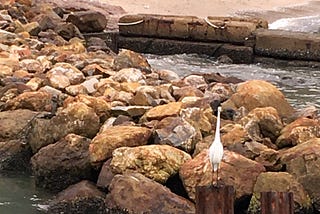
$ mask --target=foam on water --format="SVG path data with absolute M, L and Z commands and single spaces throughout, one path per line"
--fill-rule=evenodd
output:
M 316 15 L 312 16 L 308 16 L 292 18 L 284 18 L 277 20 L 269 25 L 269 29 L 277 29 L 293 31 L 300 32 L 306 32 L 319 33 L 320 23 L 320 15 Z

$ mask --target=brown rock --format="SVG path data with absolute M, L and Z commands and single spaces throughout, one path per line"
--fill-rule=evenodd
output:
M 144 57 L 140 54 L 130 50 L 122 49 L 119 53 L 115 58 L 113 64 L 113 69 L 118 71 L 125 68 L 134 68 L 150 73 L 151 71 L 151 67 L 146 58 Z
M 144 119 L 148 121 L 153 120 L 160 120 L 166 117 L 173 116 L 178 116 L 180 112 L 182 105 L 182 103 L 180 102 L 172 102 L 167 104 L 161 105 L 154 107 L 145 113 L 142 119 L 143 121 Z
M 277 192 L 293 192 L 294 207 L 295 213 L 302 213 L 300 212 L 308 213 L 307 211 L 312 209 L 311 205 L 311 201 L 308 195 L 301 184 L 296 180 L 293 176 L 286 172 L 266 172 L 260 174 L 257 179 L 256 183 L 254 186 L 254 190 L 253 199 L 251 199 L 251 206 L 249 206 L 250 213 L 256 213 L 253 209 L 258 205 L 253 203 L 260 200 L 260 192 L 268 192 L 272 191 Z
M 206 88 L 207 84 L 203 76 L 197 75 L 188 75 L 190 76 L 186 76 L 183 80 L 183 81 L 186 85 L 191 86 L 198 88 Z
M 32 169 L 35 179 L 36 185 L 54 192 L 60 191 L 64 189 L 70 185 L 80 181 L 83 179 L 92 179 L 93 175 L 92 172 L 92 168 L 90 162 L 88 149 L 91 140 L 90 139 L 73 134 L 66 135 L 67 136 L 55 143 L 42 148 L 31 158 Z
M 151 135 L 151 130 L 142 127 L 126 126 L 115 126 L 107 129 L 93 138 L 89 149 L 90 153 L 90 158 L 92 163 L 98 163 L 104 161 L 112 156 L 112 152 L 117 148 L 125 146 L 136 146 L 143 145 L 147 144 L 148 140 Z
M 65 89 L 67 93 L 68 94 L 72 96 L 76 96 L 82 94 L 87 94 L 89 93 L 86 88 L 85 86 L 84 88 L 84 86 L 80 84 L 81 85 L 72 85 L 65 88 Z
M 85 180 L 70 186 L 64 190 L 59 193 L 50 203 L 48 209 L 48 213 L 88 213 L 88 212 L 92 213 L 101 214 L 105 213 L 105 206 L 104 202 L 105 194 L 99 190 L 92 182 Z
M 255 108 L 260 107 L 274 107 L 278 112 L 281 117 L 289 117 L 293 114 L 293 109 L 290 105 L 285 99 L 284 95 L 274 86 L 266 81 L 258 80 L 250 80 L 239 84 L 236 91 L 231 97 L 224 105 L 229 105 L 230 102 L 234 104 L 238 108 L 242 106 L 246 108 L 249 112 Z
M 4 78 L 8 76 L 12 76 L 13 75 L 13 71 L 12 67 L 10 67 L 6 65 L 0 65 L 0 78 Z
M 313 138 L 304 143 L 298 145 L 294 147 L 284 151 L 281 154 L 281 159 L 282 163 L 286 165 L 286 171 L 295 177 L 299 183 L 301 183 L 305 189 L 308 193 L 314 203 L 317 212 L 320 212 L 320 192 L 318 191 L 320 188 L 320 157 L 319 159 L 320 153 L 320 138 Z
M 131 213 L 165 213 L 188 214 L 195 213 L 195 209 L 194 204 L 187 200 L 173 193 L 167 188 L 156 182 L 150 179 L 149 179 L 138 173 L 131 173 L 133 174 L 117 175 L 115 176 L 109 188 L 110 192 L 107 196 L 106 201 L 109 206 L 115 207 L 119 207 L 127 210 Z
M 38 118 L 31 122 L 32 128 L 28 136 L 28 141 L 34 153 L 36 152 L 41 148 L 45 146 L 55 142 L 59 140 L 68 134 L 72 133 L 87 137 L 92 138 L 96 135 L 99 130 L 100 125 L 100 121 L 94 110 L 83 103 L 79 102 L 74 102 L 61 110 L 56 113 L 58 114 L 50 119 Z
M 254 110 L 250 111 L 248 115 L 246 117 L 242 118 L 240 122 L 245 128 L 253 139 L 260 140 L 263 138 L 269 138 L 274 142 L 280 134 L 280 132 L 283 127 L 282 121 L 281 120 L 276 109 L 272 107 L 265 107 L 263 108 L 255 108 Z
M 298 119 L 284 127 L 281 131 L 281 134 L 276 141 L 276 145 L 280 148 L 286 147 L 289 146 L 294 146 L 298 144 L 300 144 L 309 140 L 316 137 L 320 137 L 320 121 L 315 119 L 302 118 L 298 118 Z
M 116 174 L 112 173 L 110 165 L 111 161 L 111 159 L 109 159 L 103 164 L 98 177 L 97 183 L 97 187 L 101 188 L 102 189 L 106 190 L 109 188 L 109 184 L 110 186 L 112 180 L 115 175 Z
M 247 196 L 252 194 L 254 185 L 259 174 L 265 171 L 265 169 L 263 165 L 249 159 L 248 159 L 241 155 L 227 150 L 225 150 L 223 159 L 220 165 L 219 173 L 221 181 L 222 182 L 227 185 L 232 185 L 236 190 L 236 198 Z M 183 164 L 179 172 L 180 177 L 189 196 L 193 200 L 195 200 L 195 192 L 196 186 L 205 186 L 210 184 L 214 181 L 215 182 L 217 176 L 213 175 L 211 164 L 209 163 L 208 150 L 206 149 L 190 160 Z
M 185 86 L 180 88 L 174 89 L 174 90 L 173 94 L 176 99 L 177 100 L 181 100 L 185 97 L 203 97 L 204 95 L 202 91 L 193 86 Z
M 106 27 L 107 23 L 107 19 L 102 13 L 95 11 L 78 11 L 80 12 L 75 12 L 69 15 L 65 21 L 70 22 L 77 26 L 82 33 L 90 33 L 99 32 L 103 31 Z
M 118 116 L 119 115 L 126 115 L 131 117 L 135 117 L 142 116 L 147 111 L 151 109 L 153 107 L 147 106 L 114 106 L 116 107 L 112 107 L 111 110 L 112 115 Z
M 122 147 L 115 150 L 112 155 L 111 168 L 113 173 L 122 174 L 128 171 L 133 171 L 138 172 L 144 175 L 149 178 L 161 183 L 165 183 L 168 178 L 172 176 L 178 172 L 182 164 L 191 159 L 190 155 L 182 151 L 171 146 L 165 145 L 148 145 L 144 146 L 140 146 L 131 148 L 129 147 Z
M 52 105 L 52 95 L 48 93 L 44 92 L 37 92 L 39 91 L 33 92 L 29 92 L 27 91 L 8 101 L 5 106 L 6 111 L 7 110 L 24 109 L 29 109 L 35 111 L 51 111 Z
M 29 59 L 24 59 L 19 62 L 19 64 L 21 68 L 21 69 L 25 69 L 29 72 L 36 73 L 43 73 L 44 70 L 42 66 L 41 62 L 37 61 L 39 60 Z
M 70 23 L 63 23 L 59 25 L 54 29 L 56 33 L 66 40 L 68 41 L 73 38 L 77 37 L 83 39 L 83 36 L 79 30 L 74 24 Z

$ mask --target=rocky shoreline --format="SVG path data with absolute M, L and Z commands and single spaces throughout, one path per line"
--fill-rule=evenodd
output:
M 172 71 L 153 69 L 142 55 L 129 50 L 122 50 L 115 54 L 102 39 L 94 37 L 84 39 L 83 34 L 101 31 L 107 27 L 108 18 L 97 11 L 57 7 L 46 3 L 34 4 L 29 0 L 2 1 L 0 16 L 0 67 L 0 172 L 11 171 L 28 171 L 33 173 L 37 186 L 57 194 L 50 202 L 47 213 L 195 213 L 195 187 L 201 185 L 208 185 L 215 182 L 208 159 L 208 148 L 213 139 L 216 121 L 215 110 L 220 103 L 223 109 L 221 133 L 225 151 L 220 174 L 222 183 L 236 188 L 236 203 L 247 204 L 242 210 L 234 210 L 238 213 L 258 213 L 260 191 L 293 191 L 296 213 L 311 213 L 320 211 L 320 131 L 319 112 L 316 108 L 293 109 L 279 90 L 270 83 L 260 80 L 245 81 L 216 74 L 194 74 L 182 78 Z

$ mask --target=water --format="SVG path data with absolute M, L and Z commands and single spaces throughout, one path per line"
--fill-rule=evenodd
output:
M 234 76 L 244 80 L 256 79 L 260 79 L 268 81 L 276 85 L 285 95 L 288 101 L 296 108 L 302 108 L 306 106 L 313 105 L 319 108 L 320 106 L 320 70 L 318 70 L 307 68 L 278 68 L 264 67 L 261 65 L 253 65 L 219 64 L 215 59 L 204 56 L 180 54 L 182 55 L 159 56 L 155 55 L 146 55 L 150 64 L 157 69 L 166 69 L 174 71 L 181 76 L 197 73 L 219 73 L 226 76 Z
M 28 214 L 43 213 L 46 207 L 46 202 L 51 196 L 50 194 L 46 193 L 42 190 L 35 188 L 33 177 L 29 175 L 25 174 L 19 174 L 15 173 L 5 174 L 1 173 L 0 176 L 0 214 Z

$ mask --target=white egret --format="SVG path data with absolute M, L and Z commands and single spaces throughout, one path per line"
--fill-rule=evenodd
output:
M 223 145 L 220 138 L 220 113 L 222 109 L 219 105 L 217 113 L 217 120 L 216 127 L 215 136 L 214 140 L 209 149 L 209 157 L 213 170 L 213 172 L 217 172 L 217 184 L 218 182 L 218 175 L 219 165 L 222 159 L 223 155 Z

